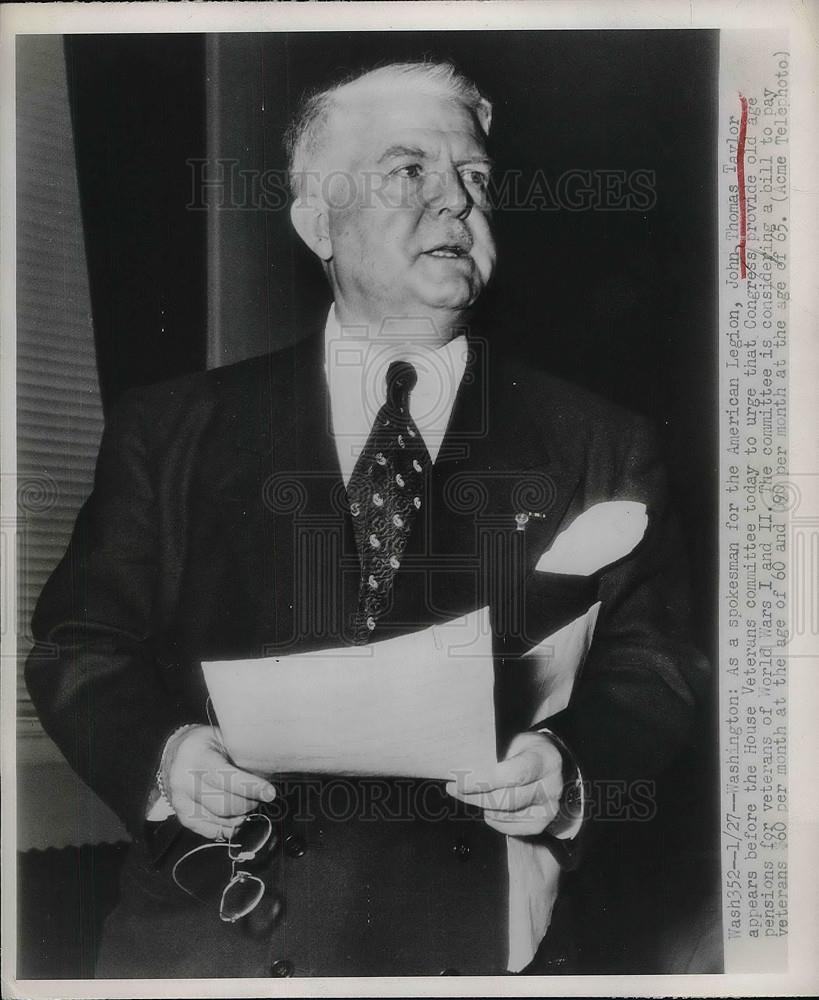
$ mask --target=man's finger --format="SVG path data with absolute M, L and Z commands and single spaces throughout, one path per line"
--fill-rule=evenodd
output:
M 229 840 L 234 833 L 237 827 L 225 822 L 221 823 L 209 822 L 194 818 L 182 823 L 196 833 L 209 839 L 214 840 L 224 839 L 225 841 Z
M 540 755 L 530 750 L 526 750 L 497 764 L 492 768 L 482 772 L 465 772 L 458 774 L 455 781 L 447 784 L 447 792 L 451 786 L 461 794 L 471 794 L 491 791 L 512 786 L 521 786 L 531 784 L 543 776 L 543 762 Z
M 244 815 L 233 817 L 223 817 L 216 814 L 200 803 L 188 798 L 178 803 L 175 807 L 178 818 L 183 825 L 204 836 L 214 838 L 221 835 L 228 839 L 245 819 Z
M 482 772 L 456 772 L 455 785 L 460 792 L 469 793 L 491 791 L 498 788 L 525 785 L 562 771 L 562 756 L 553 742 L 544 734 L 527 732 L 518 734 L 511 742 L 507 756 L 503 761 Z
M 234 795 L 219 789 L 202 785 L 194 791 L 194 797 L 216 815 L 220 817 L 240 817 L 254 811 L 259 807 L 259 801 L 255 799 L 249 799 L 239 795 Z
M 206 767 L 196 772 L 191 772 L 201 774 L 201 783 L 209 788 L 256 803 L 261 801 L 270 803 L 276 796 L 276 788 L 266 779 L 235 767 L 222 759 L 218 757 L 219 763 L 214 766 L 209 763 Z
M 497 812 L 489 810 L 484 813 L 484 819 L 488 826 L 503 834 L 513 836 L 533 836 L 542 833 L 554 819 L 557 809 L 548 805 L 538 805 L 513 812 Z
M 472 806 L 492 811 L 517 811 L 536 804 L 548 802 L 559 789 L 552 790 L 546 781 L 542 780 L 525 785 L 512 785 L 481 792 L 462 792 L 453 786 L 448 785 L 446 790 L 455 798 Z
M 540 803 L 517 810 L 485 810 L 485 817 L 495 822 L 504 822 L 513 825 L 526 822 L 544 820 L 551 822 L 557 812 L 556 803 Z
M 528 837 L 537 836 L 543 833 L 548 825 L 548 821 L 544 819 L 534 819 L 527 821 L 523 821 L 511 822 L 507 820 L 499 821 L 487 818 L 485 821 L 489 827 L 497 832 L 506 836 Z

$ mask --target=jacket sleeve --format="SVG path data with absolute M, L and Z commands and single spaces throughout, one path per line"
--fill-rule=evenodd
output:
M 42 591 L 31 623 L 35 645 L 26 662 L 26 685 L 45 729 L 83 780 L 119 815 L 135 838 L 142 835 L 148 799 L 165 740 L 184 720 L 181 707 L 166 691 L 154 652 L 154 598 L 159 556 L 159 534 L 141 398 L 138 392 L 128 393 L 113 411 L 103 435 L 92 493 L 79 514 L 68 549 Z
M 621 451 L 611 498 L 645 502 L 649 520 L 644 539 L 631 554 L 599 573 L 597 595 L 602 605 L 592 646 L 568 707 L 544 723 L 572 749 L 594 799 L 594 782 L 647 780 L 660 772 L 684 747 L 708 689 L 709 664 L 690 642 L 688 586 L 685 554 L 678 525 L 670 507 L 667 480 L 652 431 L 639 421 Z

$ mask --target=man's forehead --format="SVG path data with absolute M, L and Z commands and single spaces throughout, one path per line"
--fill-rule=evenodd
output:
M 392 147 L 416 146 L 434 153 L 442 144 L 455 145 L 476 152 L 484 152 L 484 137 L 475 117 L 461 102 L 440 95 L 421 92 L 401 92 L 391 89 L 382 93 L 365 92 L 344 97 L 335 107 L 331 128 L 333 144 L 339 152 L 345 151 L 352 156 L 379 156 Z

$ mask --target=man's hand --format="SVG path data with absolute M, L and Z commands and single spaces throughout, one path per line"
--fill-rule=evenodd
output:
M 171 738 L 164 753 L 162 775 L 165 793 L 182 824 L 195 832 L 208 838 L 229 837 L 258 803 L 272 801 L 276 794 L 275 789 L 266 779 L 235 767 L 225 755 L 216 729 L 203 725 L 189 728 Z
M 484 774 L 468 775 L 446 785 L 447 792 L 461 801 L 484 809 L 485 820 L 489 826 L 503 834 L 518 836 L 530 836 L 542 833 L 557 815 L 563 790 L 563 761 L 561 753 L 548 736 L 540 733 L 523 733 L 516 736 L 511 743 L 506 759 Z

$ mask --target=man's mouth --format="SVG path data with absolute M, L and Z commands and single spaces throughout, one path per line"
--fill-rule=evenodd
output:
M 445 244 L 430 250 L 425 251 L 426 255 L 442 258 L 458 258 L 468 256 L 469 252 L 468 248 L 464 246 L 453 244 Z

